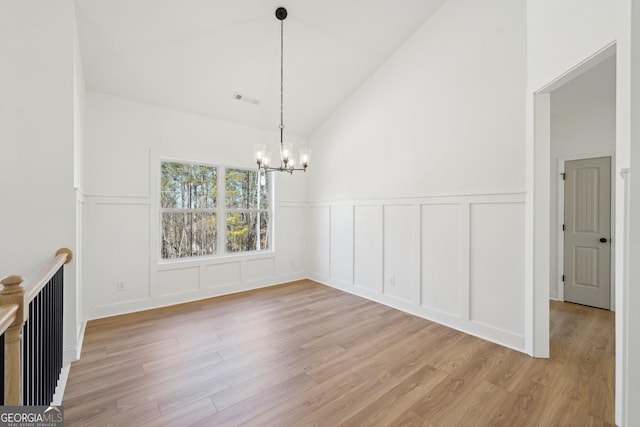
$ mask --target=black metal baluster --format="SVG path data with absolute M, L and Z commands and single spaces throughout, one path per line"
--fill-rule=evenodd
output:
M 40 376 L 38 398 L 38 405 L 45 405 L 47 376 L 49 376 L 49 373 L 46 368 L 46 360 L 49 356 L 47 347 L 46 346 L 46 318 L 45 314 L 47 310 L 47 289 L 52 285 L 48 284 L 46 285 L 41 294 L 39 312 L 38 314 L 40 327 L 39 336 L 39 364 Z
M 59 280 L 57 286 L 57 305 L 54 313 L 57 317 L 56 328 L 58 335 L 56 342 L 57 348 L 57 358 L 56 371 L 61 372 L 63 365 L 63 319 L 64 297 L 64 271 L 61 267 Z
M 63 291 L 64 287 L 63 268 L 62 266 L 40 292 L 33 299 L 28 307 L 29 317 L 23 328 L 23 338 L 22 349 L 23 405 L 48 405 L 52 402 L 56 389 L 58 380 L 63 364 Z M 4 380 L 0 387 L 0 404 L 4 403 Z M 0 357 L 4 352 L 4 334 L 0 338 Z M 4 364 L 0 362 L 0 378 L 4 379 Z
M 46 386 L 45 389 L 45 397 L 52 396 L 55 392 L 52 376 L 53 376 L 54 370 L 53 360 L 55 355 L 51 352 L 53 333 L 53 321 L 52 317 L 53 309 L 53 301 L 52 297 L 55 284 L 57 280 L 57 273 L 53 278 L 53 283 L 47 287 L 47 291 L 46 296 L 47 302 L 45 306 L 45 314 L 46 322 L 45 320 L 46 331 L 45 335 L 46 347 L 49 355 L 45 360 L 46 364 L 45 364 L 48 374 L 45 381 Z M 50 405 L 50 401 L 43 404 Z
M 33 366 L 33 379 L 32 402 L 33 405 L 39 405 L 39 398 L 42 376 L 40 359 L 42 351 L 41 344 L 41 318 L 40 314 L 41 308 L 41 292 L 34 299 L 33 303 L 34 311 L 34 318 L 32 323 L 34 336 L 33 337 L 33 358 L 32 362 Z
M 36 308 L 37 323 L 36 332 L 36 344 L 37 348 L 35 353 L 37 373 L 36 376 L 35 405 L 41 405 L 44 374 L 43 369 L 44 349 L 42 344 L 43 342 L 43 317 L 42 319 L 43 302 L 42 291 L 38 296 L 38 302 Z
M 31 384 L 31 377 L 30 373 L 31 363 L 30 365 L 31 357 L 30 353 L 31 349 L 31 336 L 30 332 L 31 320 L 31 306 L 29 306 L 29 318 L 24 324 L 22 329 L 23 351 L 23 362 L 22 369 L 23 381 L 22 385 L 23 401 L 23 405 L 30 405 L 29 393 Z
M 23 324 L 22 333 L 21 359 L 22 393 L 22 404 L 26 406 L 43 405 L 51 405 L 63 364 L 63 328 L 64 286 L 63 265 L 58 270 L 24 309 L 28 311 L 27 321 Z M 0 405 L 4 405 L 4 369 L 5 337 L 3 333 L 0 337 Z

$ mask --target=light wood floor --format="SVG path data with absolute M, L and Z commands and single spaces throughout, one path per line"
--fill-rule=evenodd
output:
M 614 421 L 614 320 L 611 312 L 565 303 L 551 303 L 551 360 L 532 359 L 528 356 L 364 299 L 308 281 L 301 282 L 140 313 L 88 322 L 81 360 L 72 365 L 63 404 L 67 426 L 146 425 L 182 426 L 255 425 L 261 426 L 410 425 L 437 426 L 610 426 Z

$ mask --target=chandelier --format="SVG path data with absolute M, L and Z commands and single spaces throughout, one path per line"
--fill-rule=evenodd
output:
M 311 157 L 311 149 L 304 147 L 299 149 L 299 156 L 297 160 L 292 143 L 283 141 L 284 122 L 283 121 L 283 67 L 284 50 L 283 31 L 283 22 L 287 15 L 287 10 L 280 6 L 275 12 L 276 17 L 280 22 L 281 32 L 280 79 L 280 161 L 279 166 L 271 166 L 271 153 L 267 152 L 266 145 L 262 144 L 254 144 L 254 157 L 259 169 L 265 172 L 271 172 L 275 171 L 284 172 L 291 174 L 295 171 L 306 171 Z

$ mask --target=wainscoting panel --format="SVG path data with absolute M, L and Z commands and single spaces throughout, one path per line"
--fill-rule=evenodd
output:
M 306 204 L 301 204 L 296 206 L 281 206 L 276 213 L 275 220 L 278 225 L 275 230 L 274 246 L 278 254 L 277 265 L 277 275 L 282 276 L 294 274 L 305 275 L 305 253 L 307 241 L 306 220 Z
M 280 241 L 273 252 L 262 252 L 240 255 L 231 255 L 215 258 L 201 257 L 185 260 L 160 260 L 159 255 L 160 242 L 158 214 L 151 197 L 118 197 L 85 195 L 83 245 L 84 249 L 83 278 L 83 295 L 87 319 L 106 317 L 243 291 L 303 279 L 308 275 L 305 268 L 307 205 L 301 202 L 289 202 L 276 206 L 275 240 Z M 118 290 L 117 285 L 122 280 L 125 290 Z
M 309 221 L 312 225 L 309 230 L 309 239 L 307 248 L 309 260 L 309 271 L 316 276 L 328 278 L 330 273 L 330 208 L 327 206 L 312 206 L 309 210 Z
M 128 204 L 114 200 L 113 202 L 87 203 L 85 207 L 84 257 L 84 266 L 83 271 L 85 288 L 84 299 L 89 297 L 99 305 L 116 304 L 126 300 L 149 299 L 149 270 L 148 266 L 149 252 L 149 204 Z M 124 290 L 116 290 L 119 281 L 123 282 Z
M 417 207 L 413 205 L 385 205 L 384 210 L 384 265 L 384 294 L 408 302 L 419 302 L 419 289 L 416 285 L 418 281 L 419 255 L 416 250 L 419 246 L 418 234 L 419 226 L 416 211 Z
M 353 225 L 353 206 L 334 206 L 330 208 L 331 212 L 330 227 L 330 268 L 332 280 L 345 286 L 353 285 L 353 236 L 354 232 Z
M 182 294 L 197 291 L 200 286 L 200 267 L 190 267 L 159 271 L 158 276 L 157 293 L 159 297 Z
M 425 307 L 455 316 L 460 318 L 461 310 L 462 283 L 466 283 L 463 278 L 466 269 L 464 267 L 465 259 L 463 251 L 464 241 L 468 236 L 462 234 L 463 209 L 468 209 L 468 205 L 450 204 L 431 204 L 421 206 L 421 304 Z
M 524 193 L 460 195 L 402 199 L 364 200 L 325 202 L 310 205 L 309 225 L 310 241 L 310 278 L 317 281 L 449 326 L 520 351 L 524 351 Z M 342 270 L 349 260 L 353 261 L 353 286 L 344 286 L 349 269 Z M 348 245 L 352 231 L 353 246 Z M 348 218 L 352 211 L 352 229 Z M 353 259 L 347 254 L 353 250 Z
M 267 258 L 245 260 L 245 281 L 249 282 L 256 281 L 262 282 L 266 280 L 271 280 L 275 275 L 275 261 L 274 257 L 269 257 Z
M 380 206 L 372 205 L 365 205 L 363 206 L 355 206 L 354 217 L 354 283 L 356 287 L 375 292 L 381 295 L 383 274 L 382 267 L 383 263 L 382 236 L 383 232 L 382 209 Z
M 470 316 L 472 321 L 516 334 L 524 334 L 524 289 L 522 285 L 524 265 L 524 206 L 520 204 L 472 204 L 471 209 L 471 309 Z
M 202 288 L 208 289 L 234 285 L 241 283 L 241 262 L 238 261 L 234 262 L 229 262 L 207 265 L 203 267 L 201 287 Z

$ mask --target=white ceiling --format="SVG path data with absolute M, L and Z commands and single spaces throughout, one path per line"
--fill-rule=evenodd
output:
M 273 12 L 279 6 L 286 7 L 289 14 L 284 23 L 285 98 L 284 117 L 286 131 L 306 136 L 312 132 L 423 23 L 430 17 L 445 0 L 202 0 L 76 0 L 78 28 L 87 89 L 143 102 L 210 116 L 277 131 L 279 120 L 280 25 Z M 233 100 L 234 91 L 259 100 L 259 106 Z

